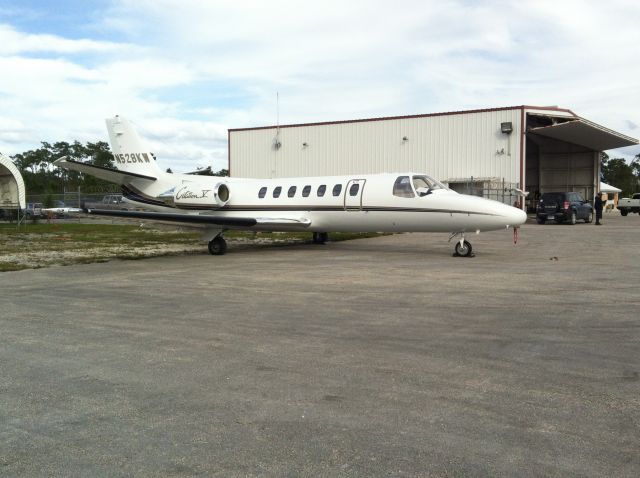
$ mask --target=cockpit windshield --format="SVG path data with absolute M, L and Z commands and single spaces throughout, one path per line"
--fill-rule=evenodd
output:
M 418 195 L 422 196 L 430 193 L 436 190 L 441 189 L 446 190 L 448 188 L 438 181 L 431 177 L 426 175 L 414 175 L 412 179 L 413 181 L 413 185 Z
M 407 176 L 398 176 L 393 187 L 393 195 L 400 197 L 412 198 L 416 196 L 425 196 L 430 194 L 437 190 L 447 190 L 448 188 L 438 181 L 429 176 L 423 175 L 415 175 L 411 177 L 407 175 Z

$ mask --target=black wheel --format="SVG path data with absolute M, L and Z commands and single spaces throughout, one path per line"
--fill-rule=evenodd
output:
M 545 218 L 542 218 L 538 217 L 537 219 L 537 223 L 542 225 L 545 224 L 546 221 Z
M 627 210 L 621 209 L 620 212 L 622 216 L 627 216 L 628 212 Z
M 456 242 L 455 249 L 456 254 L 463 257 L 467 257 L 471 255 L 472 250 L 472 246 L 469 242 L 465 240 L 461 246 L 460 241 Z
M 590 211 L 585 219 L 585 223 L 592 223 L 593 219 L 593 213 L 594 212 Z
M 226 242 L 222 236 L 218 236 L 211 240 L 208 244 L 208 250 L 211 255 L 221 255 L 225 254 L 227 247 Z
M 575 225 L 577 221 L 576 211 L 572 211 L 571 214 L 570 219 L 570 223 L 571 225 Z
M 327 242 L 328 240 L 328 233 L 324 232 L 314 232 L 313 235 L 313 243 L 316 244 L 323 244 Z

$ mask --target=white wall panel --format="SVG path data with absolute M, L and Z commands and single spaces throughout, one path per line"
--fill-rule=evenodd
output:
M 515 108 L 425 116 L 281 127 L 278 134 L 282 146 L 277 150 L 272 147 L 277 128 L 241 130 L 230 130 L 230 169 L 234 177 L 273 177 L 308 176 L 408 171 L 425 172 L 444 181 L 467 178 L 497 178 L 514 183 L 519 181 L 520 128 L 521 108 Z M 509 135 L 501 133 L 500 126 L 502 122 L 512 122 L 513 132 Z

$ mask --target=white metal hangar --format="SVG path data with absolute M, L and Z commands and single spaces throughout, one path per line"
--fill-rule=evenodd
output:
M 554 190 L 580 191 L 586 198 L 592 198 L 599 180 L 599 153 L 609 149 L 638 144 L 637 140 L 580 117 L 570 110 L 556 107 L 515 106 L 497 108 L 417 115 L 305 124 L 233 129 L 228 129 L 229 161 L 230 174 L 235 177 L 275 178 L 282 177 L 339 175 L 409 171 L 429 173 L 457 191 L 485 196 L 511 203 L 517 198 L 516 189 L 529 191 L 531 200 L 538 193 Z
M 11 209 L 18 209 L 22 210 L 26 208 L 25 197 L 25 187 L 23 179 L 18 169 L 9 158 L 0 153 L 0 209 L 6 210 Z

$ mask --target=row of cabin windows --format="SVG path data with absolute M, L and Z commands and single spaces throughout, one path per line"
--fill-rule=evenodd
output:
M 357 196 L 361 184 L 353 183 L 349 189 L 349 196 Z M 342 184 L 335 184 L 332 190 L 332 194 L 335 198 L 340 195 L 342 191 Z M 319 185 L 316 192 L 317 197 L 322 197 L 326 194 L 327 185 Z M 305 185 L 302 190 L 302 197 L 309 197 L 312 189 L 311 185 Z M 272 194 L 273 198 L 280 198 L 282 191 L 282 186 L 278 186 L 273 189 Z M 292 198 L 296 196 L 297 186 L 290 186 L 287 192 L 287 197 Z M 257 196 L 262 199 L 266 197 L 268 187 L 261 187 Z
M 393 195 L 398 197 L 411 198 L 416 197 L 416 193 L 421 197 L 429 194 L 433 191 L 439 189 L 448 189 L 442 183 L 426 175 L 416 175 L 410 176 L 406 175 L 397 177 L 393 186 Z M 348 192 L 350 196 L 357 196 L 360 189 L 360 183 L 351 183 Z M 332 190 L 332 195 L 335 197 L 340 196 L 342 189 L 342 184 L 335 184 Z M 319 185 L 316 191 L 317 197 L 323 197 L 326 192 L 327 185 Z M 302 197 L 309 197 L 311 193 L 312 185 L 305 185 L 302 190 Z M 279 198 L 282 193 L 282 186 L 276 186 L 272 192 L 273 198 Z M 292 198 L 296 196 L 297 186 L 290 186 L 287 192 L 287 197 Z M 259 189 L 258 198 L 265 198 L 268 190 L 267 186 Z

